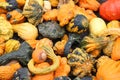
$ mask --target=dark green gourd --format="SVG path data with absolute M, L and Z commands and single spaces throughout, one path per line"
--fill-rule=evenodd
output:
M 55 21 L 48 21 L 44 22 L 38 25 L 38 29 L 40 34 L 45 37 L 47 37 L 51 39 L 54 39 L 63 37 L 63 36 L 65 32 L 64 28 L 60 27 L 60 25 Z
M 80 34 L 76 33 L 69 33 L 68 38 L 68 40 L 65 46 L 64 51 L 64 55 L 66 56 L 70 53 L 70 49 L 74 46 L 74 43 L 76 47 L 79 46 L 80 46 L 82 39 L 89 34 L 89 31 L 88 30 Z
M 23 42 L 20 47 L 17 51 L 15 51 L 5 54 L 1 56 L 0 57 L 0 65 L 2 65 L 6 64 L 12 60 L 16 60 L 20 62 L 23 66 L 27 66 L 27 64 L 31 58 L 32 50 L 32 49 L 28 43 L 27 42 Z
M 87 18 L 83 15 L 79 14 L 77 14 L 69 23 L 67 27 L 66 27 L 69 32 L 81 33 L 86 31 L 88 28 L 89 22 Z
M 28 69 L 29 68 L 24 67 L 19 69 L 14 73 L 12 80 L 31 80 L 31 74 Z

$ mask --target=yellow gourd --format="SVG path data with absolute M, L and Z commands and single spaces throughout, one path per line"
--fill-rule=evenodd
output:
M 24 23 L 13 25 L 13 29 L 17 34 L 18 32 L 18 36 L 24 40 L 32 40 L 36 39 L 38 35 L 38 31 L 36 27 L 33 25 L 27 22 L 25 23 Z
M 90 34 L 97 36 L 99 36 L 100 35 L 102 31 L 107 29 L 105 21 L 101 18 L 94 18 L 90 21 L 89 26 Z
M 20 42 L 18 40 L 10 39 L 5 43 L 5 53 L 8 53 L 12 51 L 18 50 L 20 46 Z
M 120 28 L 120 22 L 117 20 L 113 20 L 111 21 L 107 24 L 107 28 Z

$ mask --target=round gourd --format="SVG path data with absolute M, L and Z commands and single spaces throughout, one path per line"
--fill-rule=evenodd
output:
M 105 21 L 101 18 L 94 18 L 90 21 L 89 26 L 90 34 L 97 36 L 98 36 L 102 33 L 101 32 L 107 29 Z
M 114 20 L 120 20 L 120 0 L 107 0 L 106 2 L 102 3 L 100 7 L 99 12 L 102 18 L 104 18 L 104 19 L 109 21 Z
M 67 27 L 67 29 L 70 33 L 71 32 L 81 33 L 87 30 L 88 28 L 89 23 L 88 19 L 83 15 L 79 14 L 75 16 L 70 22 Z

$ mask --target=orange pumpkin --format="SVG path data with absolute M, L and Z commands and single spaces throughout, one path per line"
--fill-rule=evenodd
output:
M 118 37 L 115 41 L 113 45 L 113 47 L 111 57 L 113 60 L 119 60 L 120 58 L 120 37 Z

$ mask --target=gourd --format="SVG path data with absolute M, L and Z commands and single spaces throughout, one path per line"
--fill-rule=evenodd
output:
M 120 22 L 117 20 L 113 20 L 111 21 L 107 24 L 107 28 L 120 28 Z
M 90 21 L 89 26 L 90 34 L 95 36 L 99 36 L 102 32 L 102 31 L 107 29 L 105 21 L 101 18 L 94 18 Z
M 5 53 L 8 53 L 19 49 L 20 45 L 20 42 L 17 40 L 13 39 L 9 39 L 5 44 Z
M 108 21 L 115 20 L 120 20 L 120 14 L 119 16 L 120 12 L 119 10 L 120 8 L 120 4 L 119 6 L 120 0 L 107 0 L 106 2 L 102 3 L 99 10 L 99 15 L 100 13 L 101 17 Z
M 11 80 L 15 72 L 14 68 L 13 68 L 10 66 L 0 66 L 0 80 Z
M 120 51 L 119 47 L 120 43 L 119 44 L 120 38 L 119 36 L 114 42 L 112 50 L 111 58 L 114 60 L 119 60 L 120 58 Z
M 13 30 L 12 26 L 8 21 L 3 18 L 5 17 L 0 17 L 0 37 L 6 40 L 7 40 L 13 37 Z
M 44 22 L 38 25 L 38 29 L 40 34 L 45 37 L 52 39 L 60 38 L 63 37 L 63 36 L 65 32 L 64 28 L 60 27 L 60 25 L 55 21 L 47 21 L 45 22 Z
M 25 68 L 21 68 L 16 71 L 13 76 L 12 80 L 17 80 L 15 79 L 24 80 L 31 80 L 31 74 L 28 69 L 29 68 L 23 67 Z
M 22 44 L 21 42 L 20 48 L 16 51 L 11 52 L 7 54 L 5 54 L 1 56 L 0 57 L 0 65 L 2 65 L 6 64 L 10 61 L 12 60 L 16 60 L 20 62 L 20 64 L 23 64 L 21 65 L 26 66 L 28 62 L 31 58 L 32 53 L 32 49 L 29 45 L 28 43 L 24 42 Z
M 68 57 L 68 63 L 71 67 L 72 72 L 71 70 L 71 72 L 73 75 L 81 78 L 87 75 L 91 75 L 91 72 L 94 71 L 94 66 L 93 66 L 95 62 L 94 58 L 90 55 L 83 49 L 79 48 L 75 48 L 71 54 L 68 54 L 67 59 Z
M 22 23 L 13 25 L 13 29 L 15 33 L 16 32 L 20 38 L 22 38 L 24 40 L 32 40 L 36 39 L 38 35 L 38 31 L 36 27 L 30 23 L 26 22 L 27 23 Z
M 18 9 L 15 9 L 15 10 L 8 12 L 6 16 L 7 17 L 7 21 L 8 19 L 10 23 L 13 24 L 23 23 L 25 20 L 25 18 L 22 13 L 22 10 Z
M 87 51 L 85 52 L 90 52 L 96 50 L 102 51 L 100 50 L 104 48 L 103 47 L 107 46 L 108 42 L 109 42 L 109 38 L 105 37 L 101 37 L 103 36 L 99 37 L 90 36 L 86 36 L 82 39 L 81 43 L 81 47 Z
M 42 19 L 46 21 L 50 20 L 57 21 L 58 9 L 52 9 L 50 10 L 45 12 L 42 17 L 44 18 Z
M 21 68 L 21 66 L 18 62 L 16 63 L 7 63 L 9 64 L 2 66 L 4 65 L 0 66 L 0 80 L 12 80 L 14 74 L 17 70 Z
M 43 9 L 41 5 L 38 0 L 26 0 L 26 2 L 24 6 L 22 14 L 26 17 L 27 17 L 29 23 L 30 23 L 36 26 L 37 25 L 41 22 L 41 20 L 43 13 Z
M 106 56 L 103 56 L 99 58 L 99 61 L 102 63 L 99 63 L 99 67 L 97 68 L 96 79 L 97 80 L 119 80 L 120 78 L 119 74 L 120 74 L 119 70 L 120 68 L 119 69 L 120 65 L 120 61 L 115 61 L 110 58 Z M 103 59 L 103 57 L 104 57 L 104 58 Z M 106 73 L 107 73 L 107 74 L 106 75 Z
M 69 2 L 60 6 L 60 8 L 58 10 L 57 20 L 58 20 L 61 27 L 63 27 L 68 24 L 70 20 L 74 17 L 74 12 L 75 4 L 73 0 L 69 0 Z M 61 1 L 62 1 L 63 0 L 61 0 Z
M 89 22 L 87 18 L 83 15 L 79 14 L 77 14 L 69 23 L 67 27 L 66 27 L 69 32 L 72 32 L 81 33 L 87 30 L 88 28 Z
M 120 37 L 120 29 L 118 28 L 110 28 L 108 29 L 107 29 L 101 32 L 102 33 L 98 36 L 88 35 L 90 36 L 85 36 L 83 40 L 82 39 L 81 44 L 82 48 L 83 48 L 89 53 L 95 50 L 98 50 L 100 54 L 101 50 L 103 50 L 104 54 L 108 55 L 109 57 L 111 55 L 114 42 L 117 38 L 119 35 Z

